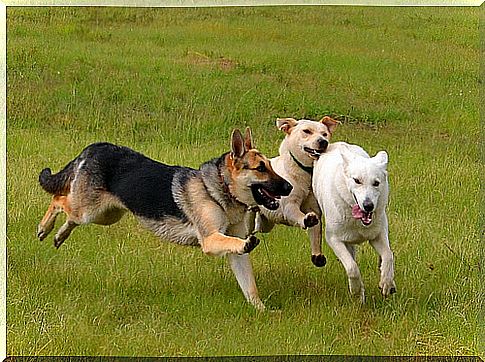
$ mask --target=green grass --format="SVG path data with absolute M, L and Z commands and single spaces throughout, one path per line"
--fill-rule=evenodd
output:
M 479 158 L 479 8 L 274 7 L 266 8 L 166 9 L 80 8 L 8 9 L 7 237 L 8 258 L 7 343 L 8 355 L 123 355 L 164 356 L 306 354 L 433 355 L 484 355 L 482 305 L 484 296 L 479 217 L 479 175 L 484 173 Z M 377 257 L 369 245 L 361 247 L 358 256 L 367 292 L 367 304 L 361 308 L 349 295 L 344 270 L 326 244 L 327 266 L 319 270 L 311 264 L 307 237 L 302 230 L 280 227 L 262 237 L 263 243 L 251 254 L 260 294 L 272 312 L 258 313 L 247 305 L 225 260 L 203 255 L 199 249 L 182 247 L 162 242 L 145 230 L 130 216 L 112 227 L 88 226 L 76 230 L 58 251 L 53 246 L 51 237 L 39 243 L 34 231 L 50 200 L 37 184 L 38 173 L 44 166 L 57 170 L 89 143 L 104 140 L 127 145 L 163 162 L 195 166 L 228 150 L 231 129 L 251 125 L 257 147 L 268 155 L 275 156 L 283 136 L 274 125 L 276 116 L 318 117 L 329 114 L 342 120 L 334 139 L 360 144 L 372 154 L 385 148 L 390 156 L 391 200 L 389 210 L 391 243 L 396 257 L 397 294 L 384 301 L 378 293 Z

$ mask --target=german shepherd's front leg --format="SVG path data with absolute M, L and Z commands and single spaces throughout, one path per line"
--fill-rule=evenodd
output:
M 253 305 L 257 309 L 261 311 L 265 309 L 265 307 L 259 296 L 253 271 L 250 259 L 248 254 L 239 255 L 229 254 L 227 256 L 230 266 L 247 301 Z M 256 212 L 251 210 L 247 212 L 244 222 L 231 226 L 228 231 L 229 234 L 244 237 L 254 230 L 254 221 L 256 216 Z
M 252 304 L 256 309 L 264 311 L 265 307 L 259 296 L 250 259 L 249 258 L 249 254 L 239 255 L 232 254 L 228 254 L 227 257 L 233 272 L 244 295 L 248 302 Z
M 259 243 L 259 239 L 254 236 L 247 237 L 248 233 L 246 232 L 234 234 L 236 236 L 230 236 L 226 234 L 227 229 L 233 225 L 229 219 L 227 213 L 220 205 L 213 201 L 212 197 L 207 192 L 207 190 L 202 180 L 198 178 L 194 178 L 186 184 L 186 192 L 187 198 L 183 203 L 191 206 L 183 209 L 198 231 L 198 238 L 203 252 L 210 255 L 219 256 L 223 256 L 227 254 L 243 254 L 248 253 L 254 249 Z
M 227 254 L 245 254 L 250 252 L 260 243 L 259 239 L 252 235 L 245 239 L 246 240 L 239 238 L 225 235 L 219 232 L 215 232 L 202 239 L 201 245 L 203 252 L 209 255 L 218 256 L 223 256 Z
M 263 310 L 264 306 L 259 296 L 251 264 L 248 253 L 256 247 L 259 243 L 259 239 L 252 235 L 243 240 L 249 233 L 247 229 L 249 224 L 246 219 L 239 224 L 229 226 L 226 233 L 230 235 L 225 235 L 219 232 L 214 232 L 201 239 L 201 246 L 204 253 L 211 255 L 220 256 L 227 255 L 231 268 L 246 299 L 250 303 L 259 310 Z M 254 219 L 254 212 L 252 216 Z

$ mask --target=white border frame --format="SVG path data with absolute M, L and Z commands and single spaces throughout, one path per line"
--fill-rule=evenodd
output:
M 6 10 L 7 6 L 107 6 L 130 7 L 204 7 L 255 6 L 324 5 L 371 6 L 452 6 L 477 7 L 483 5 L 483 0 L 358 0 L 354 1 L 344 0 L 249 0 L 242 2 L 234 0 L 102 0 L 97 2 L 92 0 L 76 0 L 70 1 L 48 0 L 7 0 L 0 3 L 0 130 L 0 226 L 0 272 L 0 361 L 4 360 L 7 355 L 7 247 L 6 239 L 7 235 L 7 209 L 6 186 L 7 182 L 6 163 L 6 145 L 7 119 L 6 100 L 7 68 L 6 57 L 7 45 Z

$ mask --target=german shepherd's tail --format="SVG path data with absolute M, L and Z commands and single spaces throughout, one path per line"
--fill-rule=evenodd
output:
M 42 170 L 39 176 L 39 182 L 42 188 L 47 192 L 54 195 L 67 195 L 70 191 L 70 186 L 71 182 L 74 178 L 74 163 L 72 160 L 65 168 L 56 174 L 52 174 L 50 167 Z

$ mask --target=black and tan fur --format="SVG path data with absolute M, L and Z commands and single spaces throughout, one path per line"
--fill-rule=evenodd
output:
M 76 226 L 90 223 L 108 225 L 118 222 L 126 211 L 131 211 L 145 226 L 163 239 L 185 245 L 200 246 L 205 254 L 220 256 L 227 255 L 232 268 L 247 299 L 258 308 L 264 308 L 257 291 L 248 254 L 260 241 L 254 236 L 249 236 L 254 218 L 253 209 L 259 205 L 271 209 L 279 207 L 277 199 L 290 193 L 293 186 L 274 172 L 268 159 L 252 146 L 249 127 L 244 138 L 238 129 L 234 131 L 231 138 L 231 151 L 202 164 L 198 170 L 180 166 L 170 166 L 153 160 L 126 147 L 105 143 L 96 143 L 87 147 L 59 173 L 51 174 L 51 169 L 44 169 L 39 176 L 39 181 L 44 190 L 54 195 L 48 210 L 38 226 L 38 237 L 42 240 L 52 231 L 58 213 L 65 212 L 67 219 L 54 236 L 54 244 L 58 249 Z

